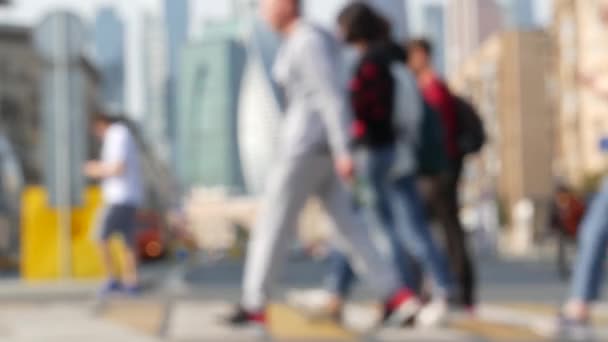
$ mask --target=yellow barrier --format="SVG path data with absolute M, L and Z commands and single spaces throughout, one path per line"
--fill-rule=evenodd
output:
M 61 278 L 61 270 L 59 256 L 59 228 L 57 222 L 57 210 L 49 207 L 45 190 L 41 187 L 29 187 L 24 192 L 22 197 L 21 230 L 21 274 L 24 279 L 30 281 L 54 280 Z M 71 274 L 73 278 L 97 278 L 103 276 L 103 270 L 99 254 L 93 238 L 96 215 L 101 203 L 101 190 L 97 187 L 91 187 L 86 190 L 82 207 L 74 208 L 71 215 L 72 234 L 71 255 Z M 120 241 L 116 240 L 113 245 L 114 253 L 118 259 L 122 257 Z

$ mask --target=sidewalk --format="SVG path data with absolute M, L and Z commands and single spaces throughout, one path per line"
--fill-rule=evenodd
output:
M 0 309 L 0 340 L 4 342 L 106 342 L 110 341 L 123 342 L 158 342 L 162 341 L 175 342 L 234 342 L 249 341 L 310 342 L 359 341 L 365 337 L 348 332 L 330 323 L 310 323 L 281 306 L 277 306 L 273 309 L 275 313 L 270 331 L 270 338 L 253 329 L 232 329 L 220 324 L 219 318 L 228 308 L 227 303 L 180 303 L 171 317 L 168 333 L 164 339 L 142 329 L 142 320 L 148 320 L 155 304 L 138 301 L 130 302 L 113 303 L 107 311 L 98 316 L 91 313 L 90 306 L 81 304 L 3 305 Z M 425 342 L 443 342 L 484 341 L 469 334 L 452 330 L 410 331 L 398 329 L 386 329 L 367 337 L 380 342 L 400 342 L 406 340 Z
M 85 279 L 87 280 L 74 279 L 50 281 L 26 281 L 21 279 L 16 276 L 4 278 L 0 277 L 0 302 L 12 302 L 23 301 L 36 302 L 40 301 L 44 302 L 55 301 L 87 301 L 95 298 L 103 280 L 101 279 Z M 144 265 L 141 270 L 141 275 L 142 283 L 147 287 L 155 287 L 160 279 L 164 279 L 171 265 L 171 261 L 163 261 L 153 264 Z
M 135 333 L 129 328 L 100 319 L 92 316 L 91 312 L 86 306 L 70 304 L 45 304 L 29 305 L 0 305 L 0 339 L 4 342 L 103 342 L 111 341 L 140 342 L 159 342 L 159 339 Z
M 27 282 L 17 279 L 12 279 L 8 280 L 4 279 L 0 281 L 0 302 L 37 301 L 70 301 L 87 300 L 94 297 L 99 286 L 100 281 L 63 281 L 34 283 Z
M 259 331 L 248 329 L 234 329 L 225 326 L 220 319 L 232 309 L 229 300 L 179 300 L 171 304 L 159 298 L 149 298 L 131 299 L 115 297 L 101 305 L 88 301 L 30 303 L 26 302 L 16 302 L 0 304 L 0 341 L 7 342 L 105 342 L 109 341 L 124 342 L 215 342 L 262 341 Z M 454 316 L 446 328 L 429 330 L 387 329 L 365 333 L 346 330 L 330 322 L 312 322 L 285 305 L 276 304 L 271 307 L 270 335 L 275 342 L 316 342 L 357 341 L 400 342 L 405 340 L 425 342 L 544 341 L 534 330 L 538 325 L 553 321 L 555 314 L 555 306 L 535 303 L 497 303 L 482 304 L 474 317 L 460 315 Z M 608 340 L 608 305 L 599 305 L 595 322 L 599 340 Z

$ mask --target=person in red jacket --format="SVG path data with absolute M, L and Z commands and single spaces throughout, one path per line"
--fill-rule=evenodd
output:
M 432 44 L 424 39 L 411 40 L 407 47 L 409 57 L 408 64 L 415 74 L 421 91 L 425 100 L 440 116 L 445 136 L 445 147 L 448 158 L 448 169 L 436 184 L 434 194 L 430 204 L 445 231 L 447 244 L 447 250 L 452 270 L 460 284 L 459 304 L 471 309 L 475 304 L 475 274 L 467 243 L 466 236 L 459 215 L 458 187 L 462 170 L 464 157 L 459 148 L 458 141 L 459 132 L 457 107 L 455 99 L 448 87 L 433 68 L 432 63 Z

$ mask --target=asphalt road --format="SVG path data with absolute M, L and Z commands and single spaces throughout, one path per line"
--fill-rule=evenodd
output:
M 167 263 L 146 266 L 144 273 L 148 289 L 140 299 L 129 299 L 117 297 L 104 301 L 95 300 L 95 283 L 65 283 L 46 286 L 30 287 L 18 283 L 0 282 L 0 340 L 9 342 L 32 341 L 134 341 L 169 341 L 173 342 L 216 341 L 224 342 L 262 340 L 256 331 L 228 329 L 219 322 L 219 318 L 230 310 L 232 304 L 238 302 L 242 263 L 227 261 L 212 265 L 177 266 Z M 282 304 L 282 294 L 288 289 L 320 286 L 325 266 L 307 261 L 292 261 L 286 269 L 272 307 L 270 337 L 274 341 L 286 342 L 375 341 L 382 342 L 405 341 L 543 341 L 534 328 L 539 324 L 552 321 L 557 306 L 566 293 L 567 285 L 560 282 L 553 264 L 548 262 L 516 261 L 503 261 L 488 257 L 478 258 L 481 303 L 475 316 L 462 315 L 454 316 L 445 328 L 426 331 L 395 329 L 384 329 L 365 334 L 348 331 L 328 322 L 311 322 L 294 310 Z M 598 312 L 598 326 L 608 326 L 608 307 L 602 306 Z M 370 297 L 367 291 L 362 287 L 356 291 L 355 303 L 365 303 Z

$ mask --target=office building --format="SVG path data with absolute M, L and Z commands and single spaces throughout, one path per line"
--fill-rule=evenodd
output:
M 280 117 L 280 100 L 279 91 L 271 76 L 271 69 L 278 49 L 279 39 L 262 21 L 255 21 L 248 40 L 247 51 L 247 60 L 241 86 L 241 92 L 239 104 L 239 143 L 244 179 L 249 193 L 260 194 L 263 190 L 272 163 L 275 157 L 278 143 L 278 128 Z
M 31 31 L 27 28 L 21 27 L 0 25 L 0 115 L 3 131 L 19 161 L 19 167 L 22 171 L 24 180 L 29 184 L 41 184 L 43 180 L 43 149 L 47 148 L 43 143 L 43 124 L 41 114 L 41 89 L 43 68 L 41 60 L 33 47 Z M 85 104 L 86 112 L 92 114 L 99 109 L 98 96 L 101 78 L 96 68 L 88 59 L 81 58 L 79 62 L 79 70 L 83 75 L 86 88 L 86 95 Z M 81 131 L 86 132 L 88 127 L 84 125 Z M 93 157 L 93 150 L 91 150 L 88 157 Z
M 101 96 L 102 104 L 106 110 L 117 113 L 122 113 L 125 109 L 125 27 L 122 20 L 114 9 L 109 7 L 105 7 L 100 9 L 97 13 L 95 21 L 94 34 L 95 47 L 94 51 L 95 61 L 101 76 Z
M 179 177 L 184 187 L 189 188 L 201 187 L 208 188 L 219 187 L 231 192 L 243 192 L 243 185 L 238 144 L 237 117 L 240 84 L 245 58 L 245 49 L 233 34 L 227 34 L 220 30 L 215 34 L 208 30 L 200 41 L 190 43 L 183 49 L 181 68 L 179 75 L 179 86 L 177 132 L 177 165 Z
M 430 4 L 425 6 L 423 10 L 425 26 L 424 32 L 424 36 L 432 42 L 434 50 L 434 66 L 439 73 L 443 75 L 445 71 L 445 65 L 446 61 L 445 56 L 445 23 L 443 6 Z
M 167 31 L 169 57 L 168 55 L 169 75 L 166 91 L 167 120 L 168 126 L 167 128 L 170 141 L 173 145 L 176 141 L 176 132 L 177 128 L 176 119 L 178 109 L 177 106 L 177 87 L 180 81 L 178 77 L 180 72 L 181 54 L 188 40 L 188 33 L 190 17 L 189 10 L 189 0 L 164 0 L 165 20 Z
M 168 161 L 170 152 L 170 146 L 168 141 L 166 92 L 169 75 L 168 68 L 168 57 L 167 38 L 163 18 L 155 13 L 147 12 L 143 14 L 141 47 L 143 86 L 143 105 L 144 112 L 140 121 L 144 136 L 158 158 Z
M 595 187 L 595 181 L 602 178 L 607 168 L 606 159 L 606 144 L 608 137 L 608 107 L 604 93 L 608 83 L 608 46 L 606 38 L 607 27 L 599 17 L 598 1 L 558 0 L 554 2 L 555 14 L 552 29 L 557 56 L 557 65 L 554 84 L 559 96 L 557 121 L 558 142 L 556 170 L 558 176 L 579 187 L 585 187 L 589 190 Z
M 466 59 L 478 49 L 485 40 L 503 28 L 503 14 L 501 6 L 494 0 L 447 0 L 446 7 L 446 17 L 447 21 L 446 30 L 446 42 L 447 71 L 448 75 L 457 70 Z
M 508 28 L 515 29 L 531 29 L 537 26 L 534 16 L 534 1 L 528 0 L 507 0 L 505 4 L 505 9 L 506 13 L 505 24 Z
M 518 204 L 527 199 L 535 205 L 535 227 L 545 227 L 548 204 L 552 197 L 553 189 L 554 114 L 555 110 L 553 96 L 548 85 L 552 74 L 553 51 L 549 35 L 542 31 L 512 31 L 499 34 L 486 41 L 477 52 L 471 55 L 453 76 L 453 89 L 473 101 L 482 116 L 488 136 L 488 143 L 479 157 L 471 159 L 464 175 L 465 203 L 474 203 L 489 193 L 497 194 L 507 215 L 511 216 Z
M 388 18 L 392 25 L 393 31 L 396 39 L 403 40 L 408 36 L 408 17 L 406 1 L 400 0 L 368 0 L 372 5 Z

